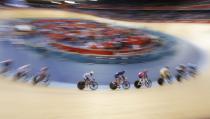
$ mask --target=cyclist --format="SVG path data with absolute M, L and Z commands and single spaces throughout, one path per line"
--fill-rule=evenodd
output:
M 138 75 L 139 79 L 134 82 L 134 86 L 137 88 L 142 88 L 140 87 L 144 86 L 148 88 L 150 88 L 152 85 L 152 81 L 149 79 L 148 74 L 148 70 L 143 70 L 143 71 L 138 73 Z
M 27 76 L 30 71 L 30 64 L 25 65 L 21 66 L 17 69 L 17 71 L 15 75 L 15 79 L 17 79 Z
M 2 66 L 2 70 L 1 68 L 0 74 L 3 73 L 4 73 L 8 72 L 11 68 L 11 66 L 13 62 L 11 59 L 6 59 L 8 60 L 2 61 L 0 63 Z
M 168 66 L 166 66 L 160 69 L 160 74 L 161 78 L 168 81 L 169 83 L 171 79 L 171 74 Z
M 83 75 L 83 76 L 85 83 L 86 87 L 90 82 L 91 81 L 95 80 L 94 79 L 94 75 L 93 77 L 94 73 L 95 72 L 91 71 L 86 73 Z
M 197 73 L 197 66 L 193 64 L 189 63 L 188 64 L 187 66 L 188 72 L 193 78 Z
M 114 76 L 115 77 L 115 81 L 117 84 L 118 88 L 120 88 L 120 84 L 124 79 L 125 81 L 125 75 L 124 77 L 125 71 L 119 71 L 121 72 L 117 72 Z
M 182 76 L 186 76 L 187 72 L 187 67 L 185 65 L 181 64 L 175 68 L 177 72 L 176 76 L 175 76 L 177 81 L 182 81 L 180 80 L 184 77 Z
M 187 67 L 185 65 L 181 64 L 177 67 L 176 66 L 176 70 L 178 74 L 183 75 L 187 72 Z
M 138 73 L 138 76 L 141 81 L 141 79 L 144 80 L 148 80 L 148 74 L 147 76 L 148 71 L 146 70 L 143 71 Z
M 33 80 L 33 83 L 34 85 L 37 84 L 42 81 L 47 82 L 49 77 L 48 68 L 49 67 L 44 66 L 46 67 L 42 67 L 40 70 L 39 74 L 36 76 L 35 77 Z

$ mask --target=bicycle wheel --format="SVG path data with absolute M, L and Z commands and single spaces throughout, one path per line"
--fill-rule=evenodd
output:
M 128 81 L 124 81 L 122 85 L 123 88 L 125 89 L 129 89 L 130 87 L 130 83 Z
M 115 83 L 111 82 L 109 86 L 110 86 L 110 89 L 115 90 L 117 89 L 117 83 Z
M 46 86 L 46 87 L 50 85 L 50 82 L 48 81 L 46 82 L 44 82 L 44 86 Z
M 90 89 L 95 90 L 98 88 L 98 83 L 94 81 L 91 81 L 89 85 Z
M 189 75 L 194 78 L 195 76 L 196 78 L 197 73 L 195 70 L 194 72 L 192 71 L 188 73 L 190 74 Z
M 168 83 L 168 84 L 172 84 L 173 82 L 171 78 L 167 78 L 169 79 L 166 79 Z
M 171 74 L 170 76 L 169 74 L 166 78 L 167 82 L 170 84 L 172 84 L 173 83 L 172 78 Z
M 16 81 L 22 78 L 23 77 L 21 73 L 17 73 L 13 76 L 14 78 L 13 77 L 14 81 Z
M 164 79 L 163 78 L 159 78 L 158 81 L 157 81 L 160 86 L 162 86 L 164 83 Z
M 141 88 L 142 84 L 139 80 L 136 80 L 134 83 L 134 87 L 137 88 Z
M 77 85 L 78 89 L 83 90 L 85 87 L 85 82 L 83 81 L 79 81 Z
M 148 79 L 149 80 L 145 81 L 145 85 L 148 89 L 149 88 L 152 86 L 152 81 Z
M 39 76 L 38 75 L 36 76 L 32 79 L 32 84 L 35 85 L 39 82 Z
M 37 83 L 37 85 L 46 87 L 50 85 L 50 82 L 48 81 L 39 81 L 41 82 Z
M 22 76 L 21 79 L 22 82 L 28 82 L 29 80 L 32 76 L 29 75 L 31 74 L 26 74 Z
M 182 80 L 182 76 L 179 74 L 176 75 L 176 80 L 179 82 L 183 81 Z

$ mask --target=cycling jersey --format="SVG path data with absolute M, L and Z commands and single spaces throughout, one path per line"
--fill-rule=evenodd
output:
M 147 79 L 147 71 L 142 71 L 144 72 L 139 72 L 138 75 L 139 78 L 142 79 Z
M 119 71 L 121 72 L 117 72 L 115 75 L 115 78 L 119 78 L 119 77 L 124 75 L 125 73 L 125 71 Z
M 29 72 L 29 68 L 30 64 L 26 64 L 28 65 L 24 65 L 20 67 L 17 69 L 17 73 L 25 73 Z
M 160 72 L 161 78 L 166 79 L 168 79 L 170 77 L 170 73 L 169 68 L 165 67 L 161 69 Z
M 89 80 L 93 80 L 94 78 L 92 73 L 85 73 L 83 76 L 83 77 L 86 81 L 88 79 Z

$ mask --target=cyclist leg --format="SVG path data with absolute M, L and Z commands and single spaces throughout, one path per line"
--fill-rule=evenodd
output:
M 116 80 L 117 86 L 119 88 L 120 88 L 121 80 L 122 79 L 118 77 Z

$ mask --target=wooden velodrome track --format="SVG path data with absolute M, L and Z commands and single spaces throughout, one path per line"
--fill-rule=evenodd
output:
M 206 61 L 201 73 L 196 79 L 187 80 L 182 83 L 175 82 L 173 85 L 166 85 L 162 87 L 157 87 L 149 89 L 142 89 L 138 90 L 134 89 L 123 91 L 97 90 L 99 91 L 80 91 L 76 89 L 47 88 L 43 87 L 35 87 L 25 84 L 16 83 L 6 80 L 2 76 L 0 82 L 0 119 L 210 119 L 210 60 L 208 60 L 210 55 L 210 24 L 180 23 L 133 23 L 104 19 L 92 16 L 62 11 L 38 9 L 0 9 L 0 19 L 25 18 L 69 18 L 74 17 L 78 18 L 91 19 L 98 21 L 109 22 L 113 22 L 116 24 L 121 24 L 129 26 L 144 27 L 174 35 L 193 43 L 202 49 L 206 56 Z

